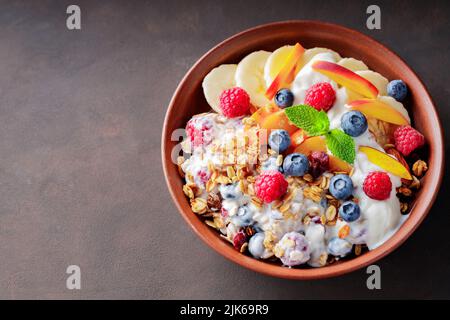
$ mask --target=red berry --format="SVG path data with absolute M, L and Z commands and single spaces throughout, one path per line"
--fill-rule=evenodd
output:
M 392 188 L 392 183 L 388 174 L 384 172 L 375 171 L 369 173 L 365 179 L 363 185 L 363 189 L 367 196 L 373 199 L 378 200 L 385 200 L 389 198 Z
M 208 144 L 212 138 L 209 132 L 212 127 L 210 120 L 199 117 L 194 117 L 189 120 L 186 127 L 186 131 L 187 135 L 191 142 L 194 147 L 200 146 L 204 144 Z
M 397 128 L 394 132 L 395 146 L 403 155 L 407 156 L 414 150 L 424 145 L 425 139 L 423 135 L 419 132 L 410 126 L 406 124 L 405 126 L 401 126 Z
M 332 86 L 327 82 L 320 82 L 322 83 L 317 83 L 313 85 L 306 91 L 305 100 L 305 104 L 309 105 L 320 111 L 321 110 L 328 111 L 333 105 L 336 97 L 336 93 Z
M 288 183 L 285 179 L 283 175 L 278 171 L 273 170 L 263 171 L 256 179 L 255 184 L 255 192 L 259 199 L 266 203 L 269 203 L 279 198 L 286 193 L 288 187 Z
M 208 171 L 199 170 L 197 173 L 197 174 L 199 178 L 202 183 L 206 183 L 209 179 L 211 175 L 210 174 Z
M 329 169 L 329 156 L 325 152 L 319 151 L 313 151 L 309 156 L 310 165 L 309 170 L 312 176 L 315 178 L 319 177 L 320 175 Z
M 241 251 L 242 246 L 247 242 L 247 236 L 242 230 L 237 233 L 236 234 L 233 239 L 233 245 L 236 250 Z
M 222 112 L 226 117 L 231 118 L 239 117 L 245 115 L 249 113 L 250 105 L 250 98 L 247 92 L 243 89 L 239 87 L 233 87 L 235 88 L 228 89 L 223 91 L 220 96 L 220 108 Z

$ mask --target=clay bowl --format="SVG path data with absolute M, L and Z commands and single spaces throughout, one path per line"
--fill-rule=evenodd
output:
M 220 254 L 234 262 L 249 269 L 271 276 L 294 279 L 313 279 L 330 277 L 344 274 L 374 263 L 401 245 L 416 229 L 428 213 L 435 199 L 442 179 L 444 160 L 443 136 L 439 119 L 431 98 L 423 84 L 418 77 L 406 64 L 402 59 L 378 42 L 358 32 L 341 26 L 314 21 L 288 21 L 259 26 L 240 33 L 222 42 L 201 57 L 187 73 L 174 93 L 167 111 L 162 138 L 162 159 L 165 177 L 171 195 L 181 215 L 201 239 Z M 429 146 L 429 170 L 423 180 L 423 186 L 409 217 L 396 234 L 381 246 L 360 256 L 321 268 L 311 268 L 307 269 L 295 268 L 289 269 L 280 265 L 257 260 L 236 251 L 231 245 L 220 238 L 217 232 L 203 223 L 199 217 L 191 211 L 189 204 L 182 191 L 183 183 L 177 172 L 177 166 L 171 160 L 171 152 L 179 141 L 171 141 L 171 133 L 178 128 L 183 128 L 192 115 L 211 110 L 204 99 L 201 86 L 202 80 L 211 69 L 223 63 L 237 63 L 250 52 L 261 49 L 271 51 L 283 45 L 295 43 L 299 42 L 306 48 L 317 47 L 325 47 L 335 50 L 344 57 L 352 57 L 363 60 L 371 69 L 380 73 L 390 79 L 403 79 L 410 89 L 410 97 L 406 105 L 414 122 L 414 126 L 424 134 Z

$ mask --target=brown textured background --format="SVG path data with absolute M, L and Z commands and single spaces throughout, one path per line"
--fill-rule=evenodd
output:
M 331 1 L 327 4 L 311 1 L 124 1 L 0 1 L 0 298 L 47 298 L 202 299 L 248 299 L 361 298 L 450 298 L 450 257 L 448 180 L 444 182 L 435 206 L 423 224 L 404 245 L 379 263 L 382 270 L 382 291 L 366 290 L 364 269 L 336 279 L 304 282 L 275 279 L 254 273 L 231 263 L 207 248 L 190 230 L 174 207 L 165 186 L 160 160 L 160 139 L 163 119 L 169 99 L 185 72 L 208 49 L 234 33 L 262 23 L 290 19 L 315 19 L 338 23 L 361 31 L 379 40 L 403 57 L 424 81 L 435 101 L 444 126 L 450 121 L 449 102 L 449 4 L 444 1 L 378 1 L 382 11 L 382 30 L 372 31 L 365 28 L 367 1 Z M 82 31 L 70 31 L 65 28 L 66 9 L 69 4 L 79 4 L 82 11 Z M 65 286 L 66 269 L 69 264 L 80 265 L 82 274 L 82 290 L 68 291 Z

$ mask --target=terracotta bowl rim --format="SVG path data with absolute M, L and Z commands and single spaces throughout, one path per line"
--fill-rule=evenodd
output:
M 161 142 L 162 162 L 165 179 L 171 196 L 181 215 L 199 237 L 210 247 L 228 259 L 244 267 L 263 274 L 281 278 L 304 280 L 321 279 L 346 274 L 374 263 L 399 247 L 417 228 L 427 215 L 437 196 L 442 180 L 444 169 L 444 143 L 442 127 L 434 104 L 425 86 L 418 76 L 406 63 L 402 58 L 379 42 L 360 32 L 340 25 L 314 20 L 290 20 L 263 24 L 240 32 L 224 40 L 205 53 L 189 70 L 182 79 L 171 99 L 164 121 Z M 427 188 L 423 190 L 420 196 L 421 201 L 414 207 L 408 218 L 398 231 L 381 246 L 358 257 L 325 267 L 302 269 L 293 268 L 291 269 L 252 258 L 242 254 L 233 249 L 229 244 L 224 242 L 217 233 L 215 239 L 210 237 L 210 233 L 206 231 L 209 227 L 203 223 L 196 225 L 191 219 L 200 219 L 190 210 L 184 210 L 176 195 L 183 194 L 182 190 L 176 190 L 172 178 L 179 179 L 175 165 L 165 160 L 170 134 L 168 130 L 168 123 L 176 111 L 174 105 L 178 95 L 188 79 L 196 69 L 209 55 L 239 38 L 258 31 L 289 25 L 293 27 L 313 28 L 318 27 L 327 28 L 352 34 L 397 58 L 402 68 L 411 74 L 411 78 L 418 82 L 424 92 L 429 115 L 428 121 L 433 124 L 433 139 L 430 154 L 434 151 L 434 162 L 430 164 L 430 168 L 427 174 Z M 413 217 L 412 212 L 417 212 Z

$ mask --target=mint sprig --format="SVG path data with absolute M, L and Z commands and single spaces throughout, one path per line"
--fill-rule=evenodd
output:
M 329 150 L 330 150 L 333 155 L 348 163 L 353 164 L 356 156 L 355 145 L 354 141 L 351 136 L 348 135 L 339 129 L 329 130 L 330 123 L 327 114 L 323 111 L 319 111 L 308 105 L 297 105 L 285 109 L 285 112 L 288 118 L 293 124 L 302 129 L 310 136 L 325 136 L 325 141 Z
M 325 139 L 327 146 L 332 153 L 334 155 L 348 163 L 353 164 L 356 154 L 355 147 L 355 143 L 351 136 L 348 135 L 339 129 L 334 129 L 329 132 L 325 134 Z
M 285 109 L 285 113 L 291 122 L 298 127 L 306 131 L 309 136 L 318 136 L 323 135 L 328 132 L 330 123 L 327 114 L 323 111 L 319 111 L 307 105 L 297 105 Z

